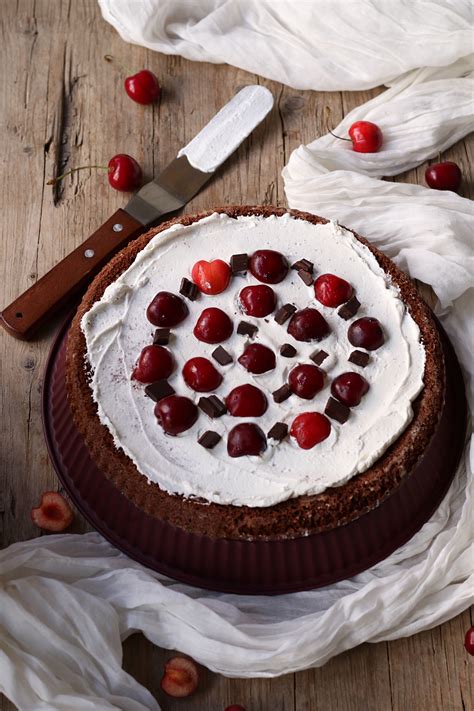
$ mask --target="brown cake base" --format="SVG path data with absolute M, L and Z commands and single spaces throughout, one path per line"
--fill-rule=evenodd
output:
M 146 513 L 186 530 L 216 538 L 267 540 L 295 538 L 333 529 L 354 520 L 378 506 L 397 489 L 414 468 L 429 445 L 437 426 L 445 394 L 445 378 L 444 359 L 438 332 L 430 311 L 419 295 L 412 281 L 383 254 L 357 235 L 357 239 L 368 246 L 383 269 L 389 274 L 419 327 L 426 353 L 424 387 L 414 404 L 414 419 L 402 434 L 374 465 L 342 486 L 333 488 L 315 496 L 302 496 L 271 507 L 236 507 L 195 500 L 169 494 L 140 474 L 131 460 L 115 446 L 108 429 L 99 422 L 88 379 L 85 339 L 80 328 L 80 319 L 102 295 L 108 285 L 129 267 L 138 253 L 154 235 L 175 223 L 190 224 L 213 212 L 224 212 L 233 218 L 242 215 L 283 215 L 286 211 L 296 218 L 306 220 L 314 224 L 328 221 L 307 213 L 267 207 L 226 207 L 192 216 L 186 216 L 164 223 L 136 240 L 112 260 L 96 278 L 89 288 L 72 323 L 67 344 L 66 381 L 69 402 L 75 422 L 97 466 L 129 500 Z

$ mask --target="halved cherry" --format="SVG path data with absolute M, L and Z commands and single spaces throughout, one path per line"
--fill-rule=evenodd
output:
M 275 293 L 271 287 L 266 285 L 258 285 L 254 286 L 247 286 L 241 290 L 239 297 L 242 307 L 245 313 L 250 316 L 257 317 L 264 317 L 270 314 L 275 309 L 276 303 L 276 297 Z
M 186 397 L 175 395 L 171 395 L 159 401 L 155 406 L 154 412 L 160 425 L 166 433 L 175 436 L 191 428 L 198 418 L 198 410 L 193 401 Z
M 346 372 L 336 377 L 331 384 L 331 394 L 338 400 L 349 407 L 357 406 L 360 402 L 362 397 L 366 394 L 369 389 L 369 384 L 365 378 L 356 372 Z
M 264 283 L 274 284 L 282 281 L 286 276 L 288 272 L 288 263 L 285 257 L 280 253 L 273 250 L 258 250 L 251 255 L 249 262 L 249 267 L 250 271 L 255 278 Z
M 295 418 L 291 426 L 290 435 L 295 438 L 300 448 L 305 449 L 310 449 L 328 437 L 331 430 L 331 426 L 329 420 L 323 414 L 316 412 L 307 412 L 299 415 Z
M 167 379 L 173 371 L 174 367 L 173 359 L 171 354 L 165 347 L 158 345 L 150 345 L 143 348 L 141 352 L 132 374 L 132 378 L 143 383 L 151 383 L 161 379 Z
M 236 387 L 230 392 L 226 399 L 226 404 L 229 414 L 236 417 L 258 417 L 264 414 L 268 405 L 265 394 L 258 388 L 250 384 L 246 384 Z
M 211 307 L 203 310 L 194 328 L 193 333 L 197 339 L 206 343 L 213 344 L 220 343 L 226 340 L 231 336 L 233 329 L 232 321 L 225 312 L 218 308 Z
M 172 327 L 177 325 L 185 319 L 188 314 L 188 308 L 183 299 L 179 296 L 170 292 L 162 291 L 158 292 L 147 308 L 147 318 L 153 325 L 163 327 Z
M 296 312 L 291 318 L 287 330 L 289 334 L 293 336 L 296 340 L 308 342 L 314 340 L 318 341 L 325 337 L 329 332 L 329 326 L 325 319 L 316 309 L 309 307 Z
M 370 317 L 364 317 L 357 320 L 351 324 L 348 330 L 348 338 L 351 344 L 357 347 L 361 347 L 367 350 L 375 350 L 384 344 L 384 335 L 381 324 L 376 318 Z
M 184 366 L 182 371 L 183 377 L 188 386 L 198 392 L 209 392 L 216 389 L 222 382 L 222 376 L 214 366 L 207 358 L 201 357 L 195 357 L 188 360 Z
M 161 680 L 161 689 L 170 696 L 177 698 L 183 698 L 189 696 L 197 689 L 199 681 L 198 669 L 194 661 L 188 658 L 178 656 L 170 659 L 166 663 L 163 676 Z
M 211 261 L 201 260 L 195 263 L 192 270 L 192 280 L 197 285 L 201 292 L 211 295 L 215 295 L 224 291 L 228 286 L 231 276 L 231 271 L 229 265 L 221 259 L 216 259 Z
M 238 362 L 248 371 L 255 374 L 261 374 L 266 372 L 275 368 L 276 364 L 276 360 L 274 352 L 269 348 L 261 344 L 249 344 L 245 349 L 242 355 L 238 358 Z
M 324 305 L 330 307 L 336 307 L 346 302 L 351 298 L 353 290 L 351 285 L 345 280 L 333 274 L 326 273 L 320 276 L 316 279 L 314 286 L 315 295 L 317 300 Z
M 259 456 L 266 448 L 266 438 L 260 427 L 253 423 L 240 423 L 229 432 L 227 444 L 227 450 L 230 457 L 251 456 Z
M 61 532 L 68 528 L 74 518 L 74 514 L 69 504 L 59 492 L 48 492 L 43 493 L 41 498 L 40 505 L 31 510 L 31 519 L 41 529 L 53 532 Z
M 293 393 L 304 399 L 312 399 L 324 386 L 324 373 L 321 369 L 314 365 L 306 364 L 301 364 L 292 369 L 289 375 L 289 384 Z

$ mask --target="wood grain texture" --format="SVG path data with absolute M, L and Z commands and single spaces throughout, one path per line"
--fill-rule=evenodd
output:
M 193 63 L 125 44 L 100 16 L 96 1 L 3 0 L 1 11 L 3 60 L 0 69 L 3 74 L 0 110 L 0 136 L 2 216 L 0 249 L 1 279 L 0 305 L 7 304 L 89 235 L 125 202 L 124 196 L 109 189 L 105 174 L 82 170 L 53 190 L 45 185 L 46 179 L 73 166 L 106 163 L 114 153 L 128 152 L 140 162 L 147 178 L 160 171 L 241 85 L 260 82 L 271 89 L 277 99 L 273 112 L 202 192 L 186 207 L 187 212 L 230 203 L 285 204 L 281 171 L 292 150 L 322 134 L 352 108 L 381 92 L 381 88 L 369 92 L 321 93 L 298 91 L 227 66 Z M 203 684 L 194 698 L 174 701 L 164 696 L 158 687 L 164 662 L 172 653 L 155 647 L 138 634 L 124 643 L 124 666 L 156 695 L 164 710 L 218 711 L 231 703 L 241 703 L 249 711 L 387 711 L 466 710 L 474 707 L 473 662 L 463 651 L 463 635 L 473 621 L 468 611 L 442 626 L 407 639 L 358 647 L 328 662 L 324 667 L 271 680 L 230 680 L 203 670 Z M 1 406 L 0 433 L 0 546 L 39 535 L 28 514 L 43 490 L 59 488 L 47 454 L 39 415 L 43 370 L 59 317 L 32 343 L 22 343 L 0 333 Z M 145 66 L 156 72 L 164 88 L 159 106 L 145 107 L 132 103 L 122 89 L 119 71 L 102 60 L 105 53 L 115 55 L 118 63 L 136 70 Z M 473 138 L 454 145 L 443 157 L 458 161 L 464 174 L 463 194 L 472 197 Z M 424 165 L 396 179 L 405 182 L 423 182 Z M 73 529 L 78 533 L 89 529 L 79 515 Z M 10 711 L 14 705 L 0 698 L 0 711 Z

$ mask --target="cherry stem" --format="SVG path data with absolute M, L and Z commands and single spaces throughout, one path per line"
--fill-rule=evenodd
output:
M 111 55 L 107 54 L 103 56 L 105 60 L 106 61 L 117 67 L 121 72 L 127 76 L 134 74 L 135 73 L 125 67 L 116 60 L 116 58 Z
M 349 138 L 345 138 L 337 135 L 330 129 L 328 129 L 330 134 L 334 137 L 340 140 L 349 141 L 350 143 L 351 139 Z
M 47 181 L 47 185 L 51 185 L 53 186 L 66 177 L 80 170 L 87 169 L 101 169 L 109 171 L 109 166 L 95 165 L 89 166 L 81 166 L 71 169 L 65 173 L 61 175 L 51 179 Z

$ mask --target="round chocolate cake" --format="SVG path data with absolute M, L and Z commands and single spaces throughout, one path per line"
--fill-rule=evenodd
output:
M 341 526 L 380 505 L 410 474 L 435 433 L 445 391 L 444 361 L 438 332 L 430 312 L 411 281 L 389 259 L 356 234 L 332 222 L 310 214 L 269 207 L 228 207 L 168 221 L 132 243 L 109 263 L 91 284 L 72 323 L 67 344 L 67 389 L 74 420 L 99 468 L 140 509 L 182 528 L 212 537 L 256 540 L 300 537 Z

